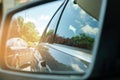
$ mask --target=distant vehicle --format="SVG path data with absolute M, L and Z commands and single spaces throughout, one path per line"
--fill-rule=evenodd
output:
M 42 59 L 39 52 L 34 48 L 28 47 L 28 45 L 26 41 L 20 38 L 12 38 L 7 41 L 7 46 L 8 56 L 7 60 L 9 64 L 8 65 L 13 67 L 14 68 L 19 69 L 17 70 L 29 71 L 33 71 L 34 72 L 39 71 L 41 67 L 39 67 L 39 64 L 38 66 L 40 60 L 42 60 Z
M 9 47 L 20 48 L 24 47 L 28 47 L 28 45 L 26 41 L 18 37 L 14 38 L 16 37 L 9 39 L 7 42 L 6 46 Z

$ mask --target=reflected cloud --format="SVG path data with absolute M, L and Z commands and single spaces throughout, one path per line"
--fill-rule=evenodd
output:
M 99 29 L 98 28 L 94 28 L 87 24 L 87 25 L 80 29 L 84 31 L 83 32 L 87 33 L 88 34 L 96 35 L 97 34 Z
M 70 25 L 69 28 L 69 29 L 75 33 L 76 33 L 76 28 L 74 26 Z
M 80 7 L 76 4 L 73 4 L 73 8 L 76 10 Z
M 48 15 L 41 15 L 40 18 L 40 20 L 49 20 L 50 18 L 50 16 Z
M 30 22 L 36 23 L 36 20 L 29 18 L 25 18 L 24 21 L 25 23 Z
M 75 64 L 71 64 L 72 68 L 77 71 L 81 72 L 85 72 L 78 66 L 80 65 Z
M 86 19 L 86 12 L 82 10 L 80 10 L 80 18 L 85 19 Z
M 91 19 L 96 22 L 97 20 L 94 18 Z

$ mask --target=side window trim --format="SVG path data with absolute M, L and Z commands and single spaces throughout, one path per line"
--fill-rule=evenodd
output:
M 66 0 L 66 2 L 64 6 L 62 11 L 61 12 L 58 22 L 56 26 L 54 37 L 53 41 L 54 43 L 55 38 L 58 28 L 59 25 L 64 12 L 67 5 L 69 1 L 70 0 Z
M 51 22 L 52 22 L 53 19 L 53 20 L 56 14 L 59 12 L 60 9 L 62 8 L 63 5 L 64 5 L 65 1 L 60 6 L 56 11 L 50 20 L 49 23 L 47 25 L 42 35 L 42 37 L 41 37 L 42 39 L 40 39 L 40 42 L 43 42 L 42 40 L 44 40 L 45 39 L 45 34 L 46 34 L 47 30 Z M 55 28 L 55 31 L 56 31 L 56 28 Z M 54 39 L 53 39 L 53 42 L 54 42 Z M 55 33 L 54 33 L 55 36 Z M 59 17 L 58 17 L 59 18 Z M 57 23 L 58 23 L 58 22 Z M 57 26 L 56 26 L 57 27 Z

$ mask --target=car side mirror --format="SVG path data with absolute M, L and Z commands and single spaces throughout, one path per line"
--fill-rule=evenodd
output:
M 97 12 L 89 10 L 90 9 L 85 8 L 85 4 L 81 6 L 81 0 L 73 0 L 61 0 L 57 0 L 49 1 L 39 0 L 41 1 L 36 1 L 25 6 L 20 7 L 14 10 L 9 12 L 4 19 L 2 25 L 0 37 L 1 37 L 0 48 L 0 57 L 1 65 L 2 69 L 18 71 L 33 72 L 39 72 L 56 73 L 60 74 L 63 73 L 70 75 L 75 75 L 79 74 L 83 75 L 92 70 L 94 59 L 95 61 L 95 53 L 97 49 L 98 46 L 101 33 L 104 14 L 105 12 L 105 4 L 103 4 L 104 0 L 101 0 L 99 4 L 99 9 L 98 7 Z M 42 42 L 41 38 L 45 38 Z M 95 4 L 93 1 L 91 3 Z M 74 15 L 74 14 L 78 14 L 79 15 Z M 104 9 L 102 12 L 103 7 Z M 93 5 L 90 6 L 93 7 Z M 69 20 L 64 20 L 67 19 Z M 41 69 L 44 68 L 43 70 Z

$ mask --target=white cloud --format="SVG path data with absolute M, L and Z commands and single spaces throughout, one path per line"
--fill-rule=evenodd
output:
M 80 7 L 76 4 L 73 4 L 73 8 L 76 10 Z
M 93 28 L 89 25 L 87 25 L 82 28 L 82 29 L 84 33 L 95 35 L 98 33 L 98 28 Z
M 76 28 L 74 26 L 70 25 L 69 28 L 71 30 L 75 33 L 76 33 Z
M 80 65 L 75 64 L 71 64 L 72 68 L 75 70 L 80 72 L 84 72 L 84 70 L 83 70 L 78 66 Z
M 82 10 L 79 12 L 83 15 L 86 15 L 86 12 Z
M 96 22 L 98 21 L 94 18 L 91 19 Z
M 84 19 L 86 16 L 86 12 L 82 10 L 80 12 L 80 17 Z
M 24 22 L 31 22 L 35 23 L 37 22 L 33 19 L 29 18 L 26 18 L 25 17 Z
M 40 20 L 49 20 L 50 18 L 50 16 L 48 15 L 41 15 L 40 18 Z

